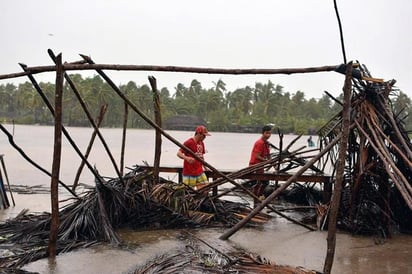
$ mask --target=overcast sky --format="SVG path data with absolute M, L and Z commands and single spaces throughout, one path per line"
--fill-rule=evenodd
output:
M 22 71 L 17 63 L 24 63 L 30 66 L 52 65 L 47 53 L 49 47 L 56 53 L 62 53 L 63 61 L 72 62 L 80 59 L 79 53 L 89 55 L 97 63 L 105 64 L 182 66 L 220 68 L 303 68 L 315 66 L 336 65 L 343 63 L 343 57 L 333 0 L 289 0 L 285 1 L 265 0 L 210 0 L 206 1 L 186 0 L 102 0 L 96 1 L 80 0 L 44 0 L 28 1 L 18 0 L 0 2 L 0 43 L 0 75 Z M 343 28 L 347 60 L 357 60 L 366 65 L 373 77 L 398 80 L 396 86 L 412 98 L 412 37 L 410 28 L 412 24 L 412 0 L 336 0 Z M 269 80 L 284 87 L 285 92 L 294 93 L 299 90 L 305 93 L 307 98 L 320 98 L 325 90 L 336 96 L 341 93 L 345 76 L 334 72 L 327 72 L 296 75 L 210 75 L 157 72 L 117 72 L 107 71 L 108 75 L 118 84 L 126 84 L 130 79 L 139 85 L 148 84 L 147 76 L 152 75 L 156 77 L 159 87 L 168 87 L 173 94 L 175 85 L 182 83 L 189 86 L 192 79 L 197 79 L 206 88 L 213 86 L 213 82 L 222 79 L 230 90 L 261 82 L 265 83 Z M 54 82 L 54 75 L 50 73 L 35 77 L 40 81 Z M 19 83 L 28 79 L 23 78 L 11 80 L 1 80 L 0 84 L 11 82 Z M 95 72 L 81 73 L 91 77 Z

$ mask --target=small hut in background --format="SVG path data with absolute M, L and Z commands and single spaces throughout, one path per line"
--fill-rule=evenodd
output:
M 164 121 L 164 128 L 170 130 L 184 130 L 191 131 L 195 129 L 198 125 L 204 125 L 206 126 L 207 124 L 205 120 L 195 115 L 176 115 Z

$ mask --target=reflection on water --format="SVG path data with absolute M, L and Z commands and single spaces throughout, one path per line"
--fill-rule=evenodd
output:
M 275 216 L 264 228 L 259 229 L 243 228 L 225 242 L 218 239 L 226 230 L 218 229 L 192 230 L 198 237 L 220 249 L 230 245 L 238 246 L 259 254 L 273 262 L 295 266 L 302 266 L 309 269 L 322 270 L 326 251 L 326 241 L 327 233 L 318 231 L 312 232 Z M 177 230 L 162 230 L 141 232 L 122 230 L 119 235 L 129 244 L 128 249 L 121 249 L 107 245 L 79 250 L 59 255 L 55 262 L 50 262 L 46 259 L 31 263 L 24 269 L 41 273 L 65 274 L 70 273 L 123 273 L 155 256 L 180 247 L 182 243 L 176 239 Z M 412 273 L 410 259 L 412 251 L 412 236 L 398 235 L 377 246 L 372 237 L 356 237 L 342 233 L 337 235 L 337 241 L 333 269 L 333 273 Z M 219 169 L 239 169 L 247 166 L 250 150 L 259 134 L 215 133 L 206 139 L 206 160 Z M 53 142 L 53 127 L 15 126 L 15 142 L 36 162 L 47 170 L 51 170 Z M 32 185 L 49 185 L 51 179 L 26 162 L 8 143 L 7 138 L 0 134 L 0 153 L 5 155 L 5 161 L 11 184 Z M 145 161 L 152 162 L 154 149 L 154 130 L 128 130 L 125 160 L 126 167 Z M 24 195 L 15 194 L 16 206 L 0 212 L 0 221 L 15 216 L 26 207 L 35 212 L 50 211 L 50 202 L 48 194 Z M 81 161 L 67 142 L 63 142 L 61 176 L 62 182 L 71 185 Z M 89 158 L 91 163 L 95 165 L 103 176 L 115 176 L 114 170 L 100 143 L 97 141 Z M 176 156 L 177 146 L 167 140 L 163 139 L 161 164 L 165 166 L 181 166 L 181 162 Z M 119 159 L 121 144 L 121 129 L 102 129 L 103 134 L 115 158 Z M 69 128 L 68 130 L 81 151 L 85 151 L 92 133 L 90 128 Z M 192 132 L 174 131 L 168 133 L 181 142 L 191 136 Z M 93 176 L 86 168 L 81 178 L 81 183 L 93 185 Z M 299 148 L 307 144 L 304 136 L 294 145 Z M 287 144 L 297 136 L 285 135 L 284 144 Z M 274 133 L 270 141 L 275 144 L 279 141 Z

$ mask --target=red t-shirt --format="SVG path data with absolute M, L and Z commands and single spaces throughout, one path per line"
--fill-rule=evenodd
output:
M 182 172 L 184 176 L 196 176 L 200 175 L 204 172 L 203 168 L 203 164 L 200 161 L 196 160 L 191 164 L 186 161 L 184 161 L 183 166 L 183 172 Z M 193 138 L 191 138 L 187 140 L 182 144 L 185 146 L 195 153 L 196 155 L 202 159 L 203 159 L 203 155 L 205 154 L 205 147 L 203 141 L 196 142 Z M 184 150 L 180 149 L 184 154 Z M 187 156 L 192 157 L 192 156 L 187 154 Z
M 249 165 L 253 165 L 262 162 L 262 161 L 256 158 L 256 154 L 260 155 L 262 157 L 268 157 L 270 153 L 270 150 L 268 142 L 267 143 L 264 139 L 260 138 L 255 143 L 252 150 L 250 159 L 249 164 Z

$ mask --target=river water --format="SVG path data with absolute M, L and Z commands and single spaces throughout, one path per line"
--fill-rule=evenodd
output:
M 226 230 L 220 229 L 192 230 L 197 236 L 216 246 L 233 245 L 242 247 L 279 264 L 287 264 L 322 271 L 326 252 L 326 231 L 310 231 L 275 216 L 270 222 L 260 229 L 243 228 L 234 234 L 226 242 L 218 239 Z M 131 251 L 121 250 L 108 246 L 82 249 L 59 255 L 56 261 L 52 263 L 45 259 L 28 264 L 24 269 L 41 273 L 54 273 L 58 274 L 75 273 L 123 273 L 151 258 L 181 245 L 175 238 L 179 231 L 172 230 L 153 231 L 144 232 L 124 231 L 120 232 L 122 238 L 137 247 Z M 383 242 L 375 243 L 375 238 L 348 235 L 344 233 L 338 233 L 332 273 L 412 273 L 412 264 L 410 260 L 412 253 L 412 235 L 395 235 Z M 212 136 L 208 137 L 205 141 L 207 152 L 204 159 L 218 169 L 225 170 L 237 170 L 247 166 L 251 147 L 260 134 L 248 134 L 211 132 Z M 13 134 L 15 143 L 34 161 L 50 172 L 52 164 L 54 128 L 46 126 L 4 125 Z M 9 179 L 11 184 L 33 186 L 38 185 L 49 186 L 50 178 L 27 162 L 9 143 L 6 135 L 0 133 L 0 154 L 3 154 Z M 127 133 L 125 163 L 126 168 L 146 162 L 152 165 L 154 156 L 154 130 L 129 129 Z M 13 217 L 26 207 L 33 212 L 50 211 L 50 199 L 48 194 L 14 194 L 16 205 L 6 210 L 0 210 L 0 221 Z M 64 136 L 63 138 L 60 179 L 67 185 L 72 184 L 81 160 Z M 96 139 L 89 160 L 91 164 L 96 166 L 102 176 L 118 177 L 100 141 Z M 102 134 L 115 160 L 119 163 L 122 133 L 121 129 L 101 129 Z M 178 147 L 163 136 L 161 160 L 161 166 L 181 166 L 181 160 L 176 157 Z M 66 128 L 81 151 L 85 152 L 92 134 L 92 128 Z M 167 131 L 168 134 L 181 143 L 192 136 L 193 132 L 177 131 Z M 80 183 L 92 185 L 94 180 L 91 172 L 85 168 L 80 179 Z M 292 151 L 306 145 L 307 136 L 303 136 L 289 149 Z M 284 147 L 297 137 L 293 135 L 285 135 L 283 139 Z M 274 133 L 269 141 L 278 146 L 279 137 Z M 165 178 L 178 179 L 172 174 L 161 174 Z M 63 188 L 61 196 L 66 196 Z

